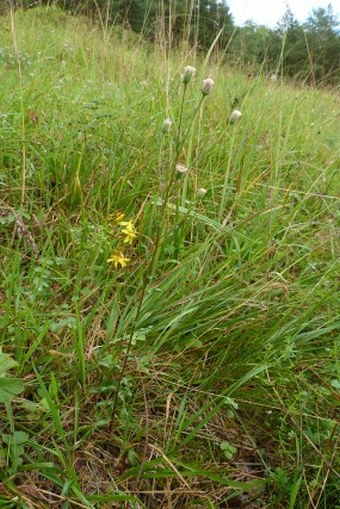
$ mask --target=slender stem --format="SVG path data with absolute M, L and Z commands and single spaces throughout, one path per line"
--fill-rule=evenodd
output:
M 201 98 L 197 107 L 196 108 L 192 117 L 189 125 L 184 135 L 181 145 L 185 142 L 184 141 L 189 133 L 193 124 L 193 122 L 197 114 L 200 109 L 204 99 L 205 99 L 206 95 L 207 94 L 202 94 Z
M 118 381 L 113 400 L 109 428 L 109 433 L 111 433 L 113 428 L 116 411 L 121 384 L 123 379 L 132 345 L 133 339 L 144 300 L 145 294 L 149 284 L 154 274 L 155 263 L 158 257 L 160 245 L 161 245 L 162 235 L 166 219 L 166 209 L 169 201 L 170 195 L 176 176 L 176 165 L 178 161 L 181 149 L 189 133 L 195 118 L 203 102 L 205 95 L 202 95 L 201 99 L 196 109 L 193 114 L 190 124 L 183 137 L 180 137 L 182 128 L 184 101 L 186 87 L 185 83 L 181 103 L 179 125 L 176 144 L 176 149 L 174 157 L 170 165 L 170 177 L 161 206 L 161 221 L 158 228 L 151 259 L 144 274 L 142 289 L 136 310 L 134 322 L 131 329 L 124 356 L 121 372 Z
M 188 83 L 184 82 L 183 87 L 182 97 L 181 100 L 179 118 L 179 122 L 177 135 L 176 144 L 176 152 L 179 150 L 181 138 L 182 125 L 183 121 L 183 114 L 184 108 L 185 96 L 187 88 L 187 84 Z
M 10 3 L 9 16 L 10 14 L 10 23 L 12 39 L 13 47 L 18 66 L 18 70 L 20 90 L 21 122 L 22 151 L 22 167 L 21 190 L 21 205 L 24 205 L 25 200 L 26 184 L 26 140 L 25 117 L 25 113 L 23 93 L 23 77 L 22 72 L 21 61 L 17 41 L 15 28 L 14 21 L 13 9 L 13 5 L 14 4 Z
M 221 200 L 219 214 L 219 220 L 222 220 L 223 215 L 227 196 L 227 188 L 230 175 L 231 165 L 232 161 L 233 151 L 235 139 L 235 128 L 234 128 L 232 133 L 231 144 L 229 150 L 229 154 L 227 166 L 225 174 Z

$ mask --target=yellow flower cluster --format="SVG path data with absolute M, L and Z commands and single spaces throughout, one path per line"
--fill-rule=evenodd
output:
M 134 225 L 132 221 L 128 221 L 122 221 L 118 224 L 123 227 L 121 231 L 121 232 L 125 237 L 123 241 L 125 243 L 132 245 L 132 244 L 135 239 L 137 235 L 137 233 Z
M 109 225 L 112 226 L 119 227 L 119 238 L 124 242 L 122 243 L 131 246 L 136 238 L 137 236 L 137 232 L 133 220 L 124 221 L 125 214 L 119 211 L 113 214 L 110 214 L 107 219 Z M 122 250 L 115 250 L 111 255 L 107 262 L 112 263 L 115 268 L 125 268 L 130 260 L 130 258 L 126 257 Z
M 119 211 L 115 213 L 111 213 L 107 218 L 107 221 L 110 226 L 115 226 L 121 222 L 124 218 L 126 213 Z
M 115 268 L 118 268 L 120 265 L 122 269 L 123 268 L 126 267 L 127 264 L 130 260 L 130 258 L 126 258 L 122 252 L 118 252 L 118 251 L 112 253 L 110 258 L 106 261 L 109 263 L 112 263 Z

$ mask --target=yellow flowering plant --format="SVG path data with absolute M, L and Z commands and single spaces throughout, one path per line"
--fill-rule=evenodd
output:
M 107 222 L 110 226 L 114 226 L 119 224 L 124 219 L 125 215 L 125 213 L 121 211 L 117 211 L 117 212 L 109 214 L 109 215 L 107 218 Z
M 112 264 L 116 269 L 120 266 L 121 268 L 125 268 L 129 262 L 131 258 L 127 258 L 124 254 L 124 253 L 120 251 L 115 251 L 117 252 L 113 252 L 107 262 Z
M 134 224 L 131 220 L 129 221 L 122 221 L 118 224 L 123 227 L 121 230 L 121 232 L 124 236 L 125 237 L 123 241 L 125 243 L 132 245 L 132 244 L 137 236 L 136 228 L 135 228 Z
M 121 211 L 116 212 L 111 214 L 107 218 L 107 222 L 110 227 L 110 233 L 116 240 L 116 248 L 107 260 L 108 263 L 112 264 L 114 268 L 125 268 L 132 258 L 127 257 L 122 246 L 131 246 L 137 237 L 138 234 L 133 220 L 124 220 L 125 213 Z

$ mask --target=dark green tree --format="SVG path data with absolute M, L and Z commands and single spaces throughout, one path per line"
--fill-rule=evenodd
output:
M 242 27 L 238 27 L 234 36 L 232 47 L 233 60 L 238 63 L 243 63 L 247 66 L 259 66 L 261 67 L 268 62 L 268 47 L 271 39 L 272 33 L 271 29 L 262 25 L 258 25 L 249 19 Z
M 314 9 L 304 26 L 309 53 L 309 58 L 311 65 L 311 73 L 314 80 L 318 80 L 327 77 L 329 81 L 334 81 L 340 77 L 339 73 L 340 63 L 340 42 L 339 23 L 337 18 L 334 14 L 331 5 L 326 8 L 322 8 Z
M 308 72 L 308 52 L 303 28 L 295 18 L 289 7 L 287 7 L 286 11 L 277 26 L 277 34 L 280 39 L 280 48 L 276 47 L 276 52 L 280 52 L 280 66 L 283 74 L 287 76 L 304 78 Z M 276 38 L 276 46 L 278 42 L 278 38 Z
M 198 27 L 198 43 L 200 47 L 206 49 L 210 47 L 218 34 L 221 34 L 218 43 L 219 48 L 224 48 L 228 42 L 234 28 L 233 19 L 229 8 L 224 1 L 214 0 L 202 0 L 197 1 L 195 15 L 193 19 L 193 24 Z

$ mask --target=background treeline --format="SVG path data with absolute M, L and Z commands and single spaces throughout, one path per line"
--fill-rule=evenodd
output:
M 289 8 L 274 29 L 258 25 L 250 21 L 242 27 L 235 26 L 227 1 L 215 0 L 34 0 L 11 0 L 12 6 L 28 8 L 43 4 L 56 5 L 73 13 L 81 13 L 96 19 L 107 25 L 115 25 L 124 27 L 171 48 L 185 41 L 203 51 L 214 46 L 214 50 L 223 51 L 229 60 L 257 72 L 261 69 L 265 74 L 277 77 L 284 75 L 313 84 L 321 82 L 335 83 L 339 80 L 340 54 L 340 41 L 339 22 L 331 7 L 314 9 L 305 23 L 298 23 Z M 9 2 L 5 0 L 0 0 L 4 9 Z

